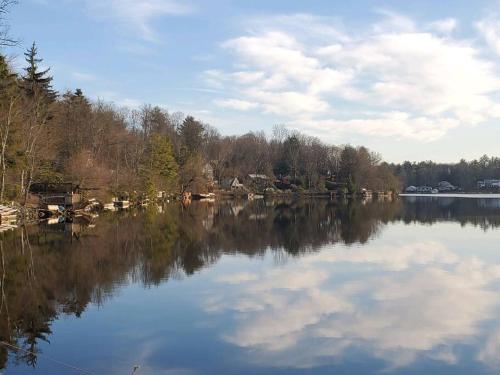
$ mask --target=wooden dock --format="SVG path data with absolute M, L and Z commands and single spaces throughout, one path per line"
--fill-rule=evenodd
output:
M 15 229 L 17 228 L 18 214 L 18 210 L 16 207 L 0 205 L 0 233 Z

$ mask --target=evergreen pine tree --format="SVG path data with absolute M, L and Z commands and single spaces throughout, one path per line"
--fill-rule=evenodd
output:
M 26 61 L 28 65 L 25 69 L 25 73 L 21 79 L 21 88 L 25 91 L 26 95 L 30 97 L 34 96 L 37 92 L 41 93 L 51 102 L 55 100 L 57 93 L 52 88 L 51 84 L 53 77 L 48 74 L 51 68 L 41 71 L 39 66 L 43 59 L 37 57 L 38 55 L 38 51 L 35 42 L 34 42 L 31 48 L 24 53 Z
M 190 156 L 195 154 L 201 151 L 201 147 L 203 142 L 203 135 L 204 129 L 203 124 L 196 120 L 192 116 L 188 116 L 179 127 L 179 133 L 182 139 L 183 143 L 183 148 L 185 148 L 185 152 Z
M 144 190 L 149 197 L 153 198 L 157 191 L 172 191 L 176 185 L 178 174 L 178 166 L 175 160 L 173 149 L 171 144 L 167 137 L 155 134 L 150 138 L 141 170 L 141 173 L 144 184 Z

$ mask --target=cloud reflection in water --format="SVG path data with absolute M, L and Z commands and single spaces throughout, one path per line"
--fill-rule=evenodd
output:
M 279 268 L 265 268 L 254 273 L 230 273 L 217 277 L 218 284 L 227 284 L 218 295 L 205 301 L 205 310 L 215 314 L 228 312 L 235 322 L 222 338 L 229 343 L 248 349 L 248 354 L 254 363 L 270 366 L 305 368 L 329 364 L 340 361 L 353 351 L 360 351 L 384 362 L 387 370 L 409 366 L 420 358 L 453 364 L 460 360 L 457 345 L 473 344 L 479 335 L 489 335 L 484 344 L 478 344 L 476 359 L 493 366 L 500 364 L 500 329 L 487 334 L 484 323 L 494 319 L 500 305 L 500 297 L 493 287 L 500 278 L 500 265 L 486 263 L 474 255 L 461 255 L 436 240 L 423 242 L 382 244 L 374 242 L 362 247 L 326 246 L 322 251 L 305 256 Z

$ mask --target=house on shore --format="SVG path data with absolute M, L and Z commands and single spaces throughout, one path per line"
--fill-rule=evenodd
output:
M 458 189 L 458 188 L 447 181 L 442 181 L 438 183 L 437 190 L 440 192 L 450 192 L 457 191 Z
M 231 177 L 233 178 L 228 178 L 223 180 L 221 185 L 222 189 L 230 191 L 233 191 L 244 190 L 245 186 L 241 183 L 237 177 Z
M 418 190 L 419 189 L 415 186 L 408 186 L 405 190 L 406 193 L 416 193 Z
M 268 188 L 273 186 L 271 180 L 267 175 L 263 174 L 249 174 L 246 179 L 246 184 L 251 190 L 256 191 L 263 191 Z
M 442 181 L 440 182 L 439 182 L 436 188 L 434 188 L 430 186 L 408 186 L 405 190 L 406 193 L 411 193 L 430 194 L 434 194 L 439 192 L 443 193 L 444 192 L 452 192 L 457 191 L 460 189 L 447 181 Z
M 477 184 L 478 189 L 496 189 L 500 188 L 500 180 L 496 179 L 484 179 L 486 180 L 478 181 Z

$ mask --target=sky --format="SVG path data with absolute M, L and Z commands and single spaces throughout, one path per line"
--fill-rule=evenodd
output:
M 20 0 L 8 16 L 12 35 L 21 41 L 19 46 L 6 51 L 17 69 L 23 69 L 23 51 L 35 40 L 46 66 L 51 68 L 55 88 L 61 92 L 81 88 L 87 96 L 131 108 L 147 103 L 163 107 L 171 112 L 181 111 L 215 127 L 224 135 L 242 134 L 252 131 L 263 131 L 271 137 L 273 125 L 280 124 L 332 144 L 364 145 L 381 154 L 384 159 L 391 162 L 429 160 L 448 162 L 477 158 L 484 154 L 500 156 L 500 1 L 470 0 L 367 1 L 297 0 L 252 1 L 209 0 Z

